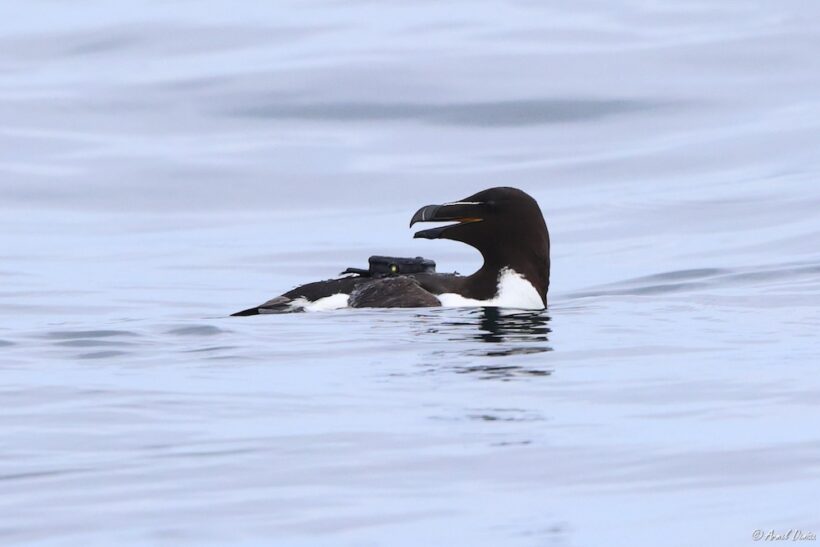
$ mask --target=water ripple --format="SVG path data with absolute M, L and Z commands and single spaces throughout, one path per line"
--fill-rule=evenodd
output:
M 45 333 L 42 337 L 46 338 L 62 340 L 81 339 L 106 338 L 120 336 L 127 336 L 129 337 L 138 336 L 136 332 L 117 330 L 84 330 L 80 331 L 53 331 Z
M 586 121 L 653 108 L 661 106 L 657 102 L 615 99 L 609 100 L 555 99 L 518 100 L 439 104 L 400 102 L 356 102 L 283 104 L 279 102 L 244 108 L 236 113 L 245 116 L 263 118 L 343 122 L 414 121 L 440 125 L 487 127 L 529 126 L 560 123 Z
M 219 335 L 230 331 L 225 330 L 211 325 L 195 325 L 176 328 L 167 331 L 167 334 L 182 336 L 210 336 Z

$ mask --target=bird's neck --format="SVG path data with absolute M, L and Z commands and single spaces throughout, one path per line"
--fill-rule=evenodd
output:
M 513 260 L 508 258 L 491 256 L 483 253 L 484 263 L 481 268 L 465 280 L 464 290 L 466 296 L 480 300 L 487 300 L 493 298 L 498 292 L 500 275 L 506 270 L 511 270 L 521 276 L 531 284 L 541 297 L 546 307 L 549 281 L 549 257 L 535 257 L 531 260 Z

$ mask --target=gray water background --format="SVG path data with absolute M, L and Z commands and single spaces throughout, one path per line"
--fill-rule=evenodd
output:
M 750 545 L 754 529 L 820 531 L 820 248 L 820 4 L 812 1 L 619 1 L 571 2 L 46 2 L 0 2 L 0 543 L 48 545 L 523 545 Z M 538 198 L 551 229 L 553 266 L 549 311 L 514 315 L 492 309 L 366 310 L 243 318 L 225 316 L 295 286 L 364 263 L 371 253 L 436 258 L 440 270 L 471 272 L 480 264 L 476 253 L 453 242 L 413 240 L 406 223 L 420 205 L 459 198 L 496 184 L 518 186 Z

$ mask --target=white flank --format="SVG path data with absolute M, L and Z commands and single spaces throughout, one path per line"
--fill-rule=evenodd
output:
M 444 293 L 437 296 L 443 307 L 496 307 L 520 309 L 544 309 L 539 293 L 532 284 L 512 269 L 506 268 L 499 273 L 498 285 L 496 296 L 487 300 L 480 300 L 467 298 L 455 293 Z M 329 311 L 348 307 L 349 294 L 338 293 L 327 297 L 321 298 L 312 302 L 304 298 L 295 299 L 291 304 L 292 309 L 300 309 L 308 312 Z
M 348 307 L 349 294 L 338 293 L 327 297 L 321 298 L 312 302 L 304 298 L 300 298 L 296 299 L 291 303 L 291 307 L 295 309 L 301 309 L 307 312 L 324 311 L 334 310 Z
M 504 268 L 499 275 L 498 286 L 496 296 L 488 300 L 479 300 L 467 298 L 455 293 L 444 293 L 437 296 L 443 307 L 479 307 L 484 306 L 523 309 L 543 309 L 544 305 L 538 292 L 532 284 L 512 269 Z

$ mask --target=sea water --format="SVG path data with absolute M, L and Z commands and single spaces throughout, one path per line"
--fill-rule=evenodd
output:
M 4 545 L 469 545 L 473 546 L 748 545 L 770 533 L 820 533 L 820 151 L 820 4 L 798 1 L 625 1 L 389 3 L 355 2 L 10 2 L 0 5 L 0 541 Z M 413 240 L 407 223 L 415 210 L 501 184 L 523 188 L 540 202 L 553 238 L 549 308 L 539 313 L 487 308 L 360 310 L 228 318 L 304 282 L 328 278 L 375 255 L 432 257 L 441 271 L 474 272 L 479 254 L 457 242 Z

